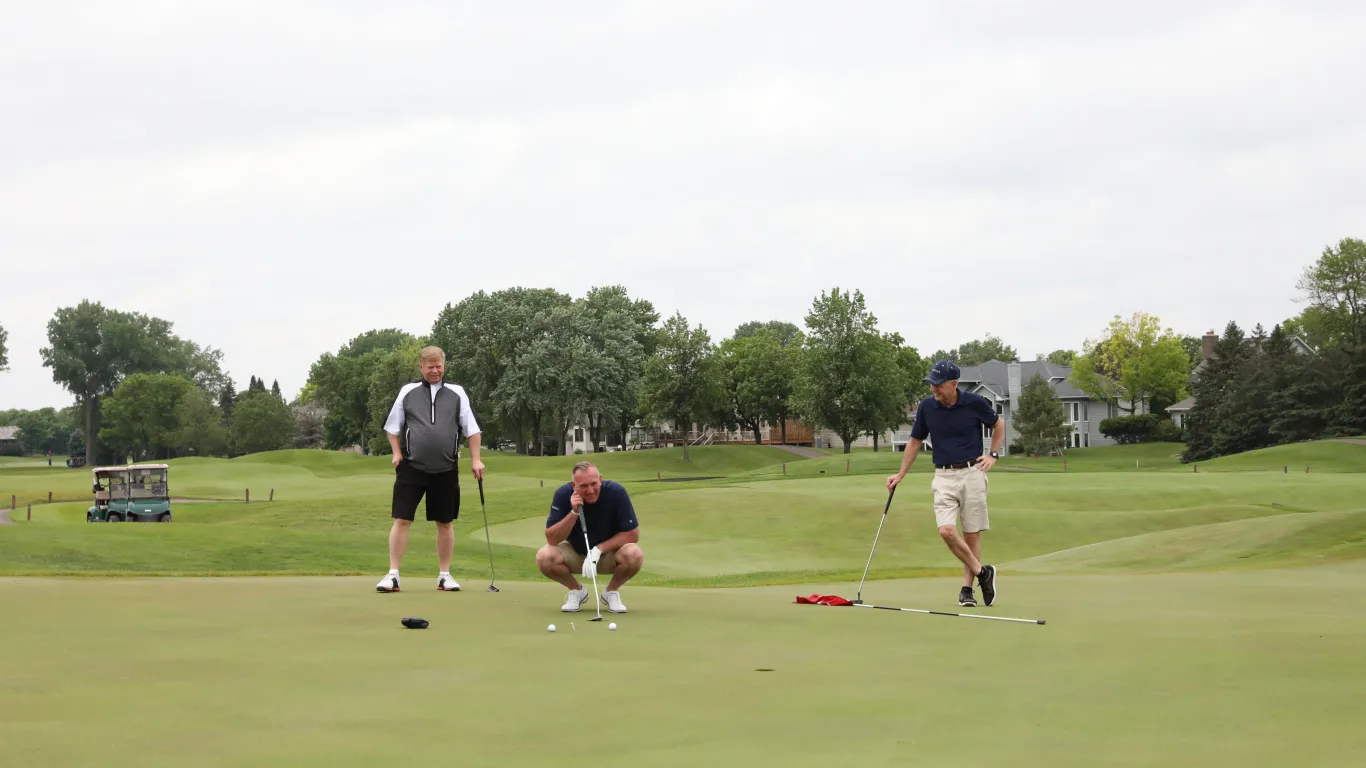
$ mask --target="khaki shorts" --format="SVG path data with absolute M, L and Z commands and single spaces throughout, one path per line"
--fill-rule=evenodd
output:
M 572 573 L 582 573 L 585 557 L 576 552 L 568 541 L 564 541 L 555 546 L 564 555 L 566 563 Z M 597 573 L 604 574 L 612 574 L 615 566 L 615 551 L 603 553 L 599 559 L 597 566 Z
M 973 467 L 961 469 L 936 469 L 932 485 L 936 522 L 939 527 L 957 525 L 963 533 L 973 533 L 990 529 L 987 502 L 988 481 L 986 473 Z

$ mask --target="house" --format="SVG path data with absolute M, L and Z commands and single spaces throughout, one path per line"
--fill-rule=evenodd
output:
M 1192 371 L 1188 379 L 1188 388 L 1192 391 L 1200 373 L 1206 366 L 1216 344 L 1218 337 L 1213 330 L 1208 330 L 1202 338 L 1201 355 L 1201 361 Z M 1166 408 L 1168 414 L 1175 425 L 1184 428 L 1195 403 L 1195 397 L 1192 395 Z M 1316 350 L 1302 338 L 1298 336 L 1292 336 L 1290 340 L 1292 349 L 1299 355 L 1317 354 Z
M 604 444 L 603 450 L 628 450 L 681 445 L 685 442 L 691 445 L 741 444 L 756 444 L 753 430 L 745 429 L 727 430 L 716 428 L 703 428 L 694 423 L 688 430 L 676 430 L 668 422 L 657 428 L 647 427 L 638 421 L 628 431 L 626 444 Z M 760 444 L 810 446 L 814 444 L 815 434 L 811 426 L 790 418 L 786 425 L 786 441 L 783 440 L 783 431 L 778 425 L 762 424 L 760 430 Z M 567 453 L 591 453 L 593 449 L 590 429 L 585 421 L 570 426 L 564 436 Z
M 959 389 L 982 396 L 992 403 L 1005 424 L 1004 454 L 1010 453 L 1010 446 L 1015 440 L 1012 406 L 1018 403 L 1023 386 L 1037 373 L 1044 377 L 1064 406 L 1069 433 L 1066 447 L 1074 448 L 1108 446 L 1116 443 L 1100 433 L 1099 426 L 1102 419 L 1130 413 L 1116 405 L 1093 399 L 1069 382 L 1071 368 L 1039 361 L 1009 363 L 992 360 L 977 366 L 962 366 Z M 909 441 L 912 424 L 907 423 L 883 433 L 879 438 L 879 444 L 891 444 L 893 451 L 901 451 Z M 824 429 L 818 436 L 816 447 L 843 447 L 843 442 L 832 432 Z M 856 447 L 872 447 L 873 441 L 869 435 L 862 435 L 851 444 Z M 990 449 L 991 432 L 983 429 L 984 452 Z M 1136 412 L 1144 412 L 1141 405 Z
M 19 428 L 16 426 L 0 426 L 0 456 L 18 456 L 22 455 L 22 449 L 19 438 Z

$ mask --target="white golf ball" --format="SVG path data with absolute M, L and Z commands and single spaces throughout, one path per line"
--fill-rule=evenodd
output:
M 609 630 L 615 631 L 617 629 L 617 625 L 614 623 L 609 623 Z
M 548 631 L 551 632 L 555 632 L 556 628 L 554 624 L 550 624 L 548 627 Z

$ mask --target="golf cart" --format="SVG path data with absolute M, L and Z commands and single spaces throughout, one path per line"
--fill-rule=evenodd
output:
M 168 484 L 168 464 L 141 464 L 118 467 L 98 467 L 93 469 L 95 504 L 88 509 L 87 522 L 172 522 Z

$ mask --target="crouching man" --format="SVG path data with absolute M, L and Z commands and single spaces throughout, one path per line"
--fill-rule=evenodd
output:
M 547 544 L 538 551 L 536 558 L 538 568 L 544 575 L 567 588 L 569 592 L 561 611 L 577 612 L 588 598 L 587 590 L 575 576 L 577 572 L 590 582 L 598 574 L 610 574 L 612 578 L 600 599 L 611 613 L 624 613 L 628 610 L 620 598 L 619 589 L 641 570 L 644 558 L 640 547 L 638 522 L 627 491 L 619 483 L 603 480 L 597 468 L 591 462 L 583 461 L 573 467 L 572 480 L 555 491 L 545 531 Z M 580 513 L 587 526 L 587 543 L 580 523 Z

